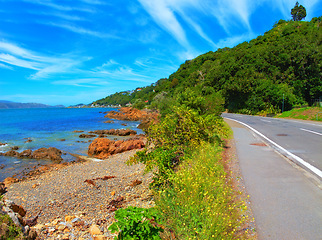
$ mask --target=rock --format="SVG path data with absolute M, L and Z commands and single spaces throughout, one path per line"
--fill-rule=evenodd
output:
M 29 139 L 25 141 L 25 143 L 29 143 L 33 141 L 30 139 Z
M 96 224 L 94 224 L 89 228 L 89 232 L 92 236 L 95 235 L 102 235 L 102 233 L 99 228 Z
M 32 154 L 32 150 L 28 149 L 23 151 L 19 154 L 20 159 L 21 158 L 30 158 Z
M 133 181 L 130 185 L 130 186 L 134 187 L 141 184 L 143 182 L 137 179 Z
M 10 208 L 13 212 L 17 213 L 21 216 L 24 217 L 26 214 L 26 210 L 23 210 L 25 209 L 21 206 L 16 204 L 12 201 L 8 200 L 5 200 L 5 202 L 6 206 Z
M 1 143 L 0 141 L 0 146 L 3 146 L 8 144 L 6 143 Z
M 77 133 L 81 133 L 85 131 L 80 130 L 75 130 L 72 132 Z
M 65 216 L 65 220 L 66 222 L 70 222 L 77 217 L 75 216 Z
M 117 193 L 114 191 L 112 191 L 111 194 L 113 196 Z
M 0 164 L 0 169 L 2 169 L 6 166 L 4 164 Z
M 107 237 L 103 235 L 96 235 L 96 237 L 95 235 L 93 239 L 96 240 L 107 240 Z
M 64 240 L 69 240 L 69 234 L 67 233 L 63 235 L 61 239 Z
M 18 181 L 18 179 L 12 177 L 9 177 L 5 178 L 3 182 L 5 186 L 7 186 Z
M 37 184 L 33 184 L 32 188 L 35 188 L 41 184 L 35 183 Z
M 114 123 L 114 121 L 110 120 L 108 120 L 103 123 Z
M 6 192 L 6 188 L 4 183 L 2 182 L 0 182 L 0 195 L 1 195 Z
M 4 153 L 0 154 L 4 156 L 14 157 L 18 157 L 19 155 L 19 153 L 13 150 L 9 150 L 11 151 L 8 151 Z
M 19 146 L 15 146 L 11 147 L 11 150 L 18 150 L 19 148 Z
M 93 133 L 99 135 L 109 135 L 126 136 L 135 135 L 138 133 L 134 130 L 128 129 L 112 129 L 108 130 L 101 130 L 91 131 L 88 133 Z
M 61 156 L 62 154 L 62 153 L 59 149 L 52 147 L 48 147 L 50 148 L 41 148 L 37 150 L 35 150 L 32 154 L 32 158 L 39 159 L 48 159 L 53 161 L 59 163 L 63 160 Z
M 81 134 L 80 133 L 79 138 L 92 138 L 97 136 L 93 134 L 92 134 Z
M 144 147 L 145 145 L 143 141 L 139 139 L 131 139 L 124 141 L 114 141 L 104 138 L 96 138 L 90 145 L 88 149 L 88 155 L 94 157 L 101 159 L 105 159 L 109 156 L 118 153 L 131 150 L 134 149 L 140 149 Z

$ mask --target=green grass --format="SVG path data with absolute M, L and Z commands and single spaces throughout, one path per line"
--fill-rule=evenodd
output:
M 307 107 L 303 108 L 295 108 L 289 111 L 286 111 L 281 114 L 280 114 L 275 117 L 282 118 L 289 118 L 306 120 L 321 121 L 322 121 L 322 108 L 320 107 Z
M 2 228 L 2 229 L 0 232 L 4 232 L 2 233 L 4 234 L 0 235 L 0 240 L 9 240 L 20 239 L 24 239 L 21 230 L 17 227 L 15 225 L 11 219 L 8 215 L 0 214 L 0 228 Z M 5 229 L 6 229 L 6 231 L 2 231 Z
M 199 149 L 195 150 L 193 154 L 186 158 L 178 171 L 171 177 L 171 183 L 168 187 L 156 194 L 156 204 L 158 209 L 164 220 L 163 225 L 175 235 L 177 239 L 236 239 L 242 237 L 238 230 L 248 216 L 243 216 L 247 206 L 236 198 L 236 194 L 229 185 L 221 158 L 222 148 L 205 142 Z M 170 233 L 165 239 L 170 239 Z

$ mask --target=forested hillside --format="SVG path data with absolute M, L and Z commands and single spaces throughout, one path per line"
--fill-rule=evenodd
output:
M 169 103 L 174 104 L 178 102 L 198 105 L 198 96 L 224 101 L 224 105 L 229 111 L 249 114 L 268 113 L 276 113 L 281 111 L 284 102 L 284 110 L 291 109 L 294 105 L 305 104 L 312 105 L 316 99 L 322 98 L 322 49 L 321 45 L 322 37 L 321 27 L 322 23 L 322 17 L 314 18 L 309 22 L 280 20 L 271 30 L 249 42 L 244 42 L 233 48 L 218 49 L 215 53 L 211 51 L 192 60 L 187 61 L 174 73 L 167 78 L 158 80 L 155 84 L 128 92 L 116 93 L 93 103 L 100 104 L 119 104 L 124 105 L 130 102 L 140 109 L 145 106 L 162 109 Z

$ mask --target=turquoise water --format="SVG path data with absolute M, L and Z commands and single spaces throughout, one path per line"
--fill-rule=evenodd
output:
M 43 147 L 55 147 L 68 154 L 62 156 L 65 161 L 71 161 L 75 158 L 67 153 L 86 155 L 90 139 L 83 139 L 79 138 L 80 133 L 72 132 L 76 130 L 82 130 L 85 134 L 89 131 L 105 129 L 113 129 L 129 128 L 135 130 L 140 134 L 142 131 L 136 127 L 140 122 L 133 122 L 114 120 L 114 123 L 104 123 L 109 118 L 104 118 L 105 114 L 101 113 L 116 109 L 109 108 L 46 108 L 42 109 L 0 109 L 0 143 L 8 143 L 4 146 L 0 146 L 0 152 L 8 151 L 12 146 L 19 146 L 19 152 L 28 149 L 34 150 Z M 43 165 L 49 163 L 49 161 L 43 160 L 19 159 L 11 157 L 0 156 L 0 181 L 7 177 L 20 173 L 25 169 L 30 169 L 34 166 L 39 164 Z M 120 124 L 127 124 L 126 128 Z M 32 142 L 26 142 L 30 138 Z

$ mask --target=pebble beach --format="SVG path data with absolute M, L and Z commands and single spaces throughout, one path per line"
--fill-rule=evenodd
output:
M 5 195 L 5 199 L 9 199 L 22 206 L 27 212 L 25 219 L 33 219 L 37 222 L 33 228 L 37 230 L 39 239 L 114 239 L 114 235 L 107 230 L 108 226 L 114 221 L 113 217 L 116 209 L 128 206 L 134 206 L 147 208 L 154 207 L 153 196 L 149 189 L 149 185 L 152 180 L 152 173 L 145 173 L 143 164 L 126 165 L 126 162 L 134 155 L 137 150 L 130 151 L 114 155 L 104 160 L 89 160 L 85 162 L 77 163 L 58 169 L 53 169 L 47 172 L 24 181 L 11 184 L 7 189 Z

